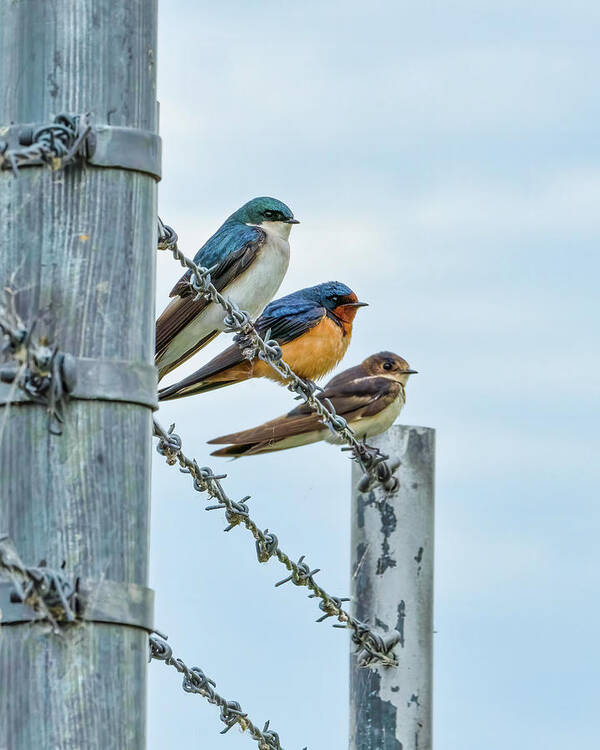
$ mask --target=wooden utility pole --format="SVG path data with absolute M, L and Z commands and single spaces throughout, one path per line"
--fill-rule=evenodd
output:
M 0 531 L 10 535 L 24 564 L 35 565 L 43 558 L 51 568 L 60 568 L 65 561 L 64 575 L 105 583 L 122 594 L 120 583 L 147 585 L 150 482 L 151 410 L 148 386 L 153 358 L 154 287 L 156 235 L 156 178 L 136 166 L 135 153 L 141 141 L 156 145 L 156 0 L 0 0 L 0 126 L 50 122 L 56 113 L 91 113 L 94 125 L 105 126 L 96 167 L 76 162 L 56 172 L 44 165 L 0 172 L 0 285 L 12 283 L 20 315 L 28 326 L 42 314 L 35 331 L 77 359 L 80 381 L 68 406 L 62 435 L 50 434 L 45 406 L 27 402 L 20 391 L 15 403 L 0 402 Z M 14 750 L 139 750 L 145 747 L 147 634 L 142 627 L 109 623 L 117 611 L 112 606 L 80 623 L 62 626 L 59 636 L 45 622 L 11 622 L 8 608 L 0 621 L 0 748 Z M 123 147 L 130 135 L 135 148 Z
M 395 425 L 387 432 L 368 441 L 400 464 L 395 474 L 400 483 L 399 491 L 390 495 L 379 487 L 363 494 L 356 489 L 362 473 L 355 467 L 353 472 L 352 571 L 351 581 L 354 616 L 388 635 L 396 631 L 400 637 L 396 649 L 399 667 L 358 667 L 355 658 L 351 656 L 350 695 L 350 750 L 431 750 L 433 604 L 434 463 L 434 430 L 429 428 Z

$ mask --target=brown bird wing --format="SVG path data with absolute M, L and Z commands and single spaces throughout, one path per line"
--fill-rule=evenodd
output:
M 219 387 L 248 378 L 253 365 L 244 355 L 244 350 L 252 345 L 251 339 L 246 335 L 239 333 L 234 338 L 235 343 L 214 358 L 204 366 L 181 381 L 159 391 L 159 401 L 191 395 Z M 289 303 L 283 298 L 269 304 L 264 312 L 255 322 L 256 331 L 263 337 L 270 331 L 270 337 L 282 345 L 300 337 L 319 323 L 324 317 L 323 308 L 310 300 L 302 300 Z M 219 374 L 227 371 L 226 376 L 219 378 Z
M 328 381 L 324 389 L 326 392 L 330 391 L 334 394 L 347 385 L 357 380 L 369 377 L 369 374 L 361 363 L 360 364 L 343 371 Z
M 195 293 L 189 282 L 187 272 L 177 283 L 169 295 L 174 298 L 157 320 L 156 327 L 155 357 L 159 357 L 164 351 L 173 338 L 198 315 L 211 302 L 207 296 L 195 301 Z M 266 238 L 265 232 L 259 229 L 260 235 L 256 240 L 246 244 L 237 251 L 229 253 L 211 274 L 211 281 L 218 291 L 222 291 L 236 278 L 246 271 L 256 257 Z M 200 342 L 198 347 L 190 351 L 186 356 L 190 356 L 201 346 Z
M 400 385 L 396 382 L 384 377 L 366 377 L 343 382 L 331 387 L 337 376 L 327 386 L 319 398 L 329 398 L 338 414 L 351 422 L 361 417 L 373 416 L 385 408 L 398 396 Z M 255 444 L 265 442 L 273 442 L 289 437 L 321 429 L 325 426 L 307 404 L 303 404 L 287 414 L 250 429 L 223 436 L 207 441 L 212 444 L 248 445 L 248 449 Z

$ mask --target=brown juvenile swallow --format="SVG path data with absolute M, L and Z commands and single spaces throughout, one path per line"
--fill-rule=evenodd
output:
M 345 418 L 358 437 L 364 439 L 385 431 L 393 424 L 405 403 L 405 386 L 410 375 L 416 373 L 403 358 L 391 352 L 384 351 L 370 356 L 359 365 L 345 370 L 328 382 L 319 398 L 330 399 L 338 415 Z M 210 440 L 209 444 L 230 444 L 215 451 L 211 455 L 220 456 L 239 457 L 287 449 L 309 444 L 323 440 L 334 443 L 340 442 L 321 421 L 308 405 L 304 404 L 286 414 L 256 427 Z

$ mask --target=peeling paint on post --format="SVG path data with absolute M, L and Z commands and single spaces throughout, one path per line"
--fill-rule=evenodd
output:
M 396 629 L 400 638 L 396 651 L 400 666 L 393 668 L 378 667 L 358 668 L 355 657 L 351 655 L 350 694 L 350 750 L 432 750 L 432 686 L 434 482 L 434 430 L 430 428 L 396 425 L 387 432 L 368 441 L 400 463 L 396 475 L 400 483 L 399 491 L 391 495 L 379 488 L 361 494 L 357 489 L 360 472 L 356 465 L 353 470 L 352 561 L 351 583 L 354 616 L 387 634 Z

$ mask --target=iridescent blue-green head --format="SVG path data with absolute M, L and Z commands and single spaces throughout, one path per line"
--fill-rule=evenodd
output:
M 228 221 L 235 221 L 257 226 L 273 223 L 290 225 L 300 223 L 295 219 L 291 210 L 286 204 L 274 198 L 268 197 L 258 197 L 249 201 L 240 208 L 229 217 Z
M 357 295 L 346 285 L 337 281 L 329 281 L 304 290 L 304 293 L 312 298 L 334 316 L 343 321 L 349 323 L 353 320 L 358 308 L 369 305 L 367 303 L 359 301 Z

